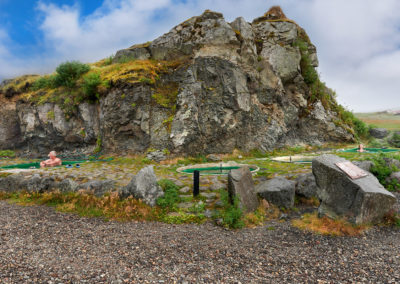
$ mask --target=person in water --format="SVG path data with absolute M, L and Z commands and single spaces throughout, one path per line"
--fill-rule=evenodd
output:
M 61 166 L 62 164 L 62 160 L 56 157 L 56 153 L 55 151 L 51 151 L 48 155 L 49 159 L 40 163 L 40 167 L 50 167 Z
M 359 144 L 358 150 L 356 151 L 360 152 L 364 152 L 365 150 L 364 149 L 364 145 L 363 144 Z

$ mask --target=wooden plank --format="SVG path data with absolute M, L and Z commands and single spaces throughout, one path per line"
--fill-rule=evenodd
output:
M 336 167 L 337 166 L 352 179 L 358 179 L 364 177 L 368 175 L 368 173 L 363 170 L 352 163 L 348 161 L 344 162 L 335 163 Z

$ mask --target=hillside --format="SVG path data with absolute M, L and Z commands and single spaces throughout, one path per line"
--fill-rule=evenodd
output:
M 77 149 L 84 151 L 97 151 L 133 153 L 157 150 L 177 154 L 202 154 L 231 152 L 235 149 L 246 151 L 257 149 L 263 151 L 271 150 L 288 145 L 321 144 L 327 142 L 345 142 L 354 141 L 353 116 L 336 103 L 335 94 L 321 82 L 315 69 L 318 65 L 316 49 L 303 29 L 284 15 L 280 8 L 274 7 L 269 12 L 249 23 L 240 17 L 230 23 L 226 22 L 222 14 L 207 10 L 202 15 L 190 18 L 153 41 L 118 51 L 116 55 L 90 65 L 71 62 L 59 66 L 54 74 L 43 76 L 30 75 L 3 82 L 0 87 L 0 149 L 21 149 L 42 153 L 52 149 L 63 151 Z
M 385 128 L 389 130 L 396 131 L 400 131 L 400 114 L 397 114 L 397 112 L 375 112 L 373 113 L 355 113 L 355 116 L 364 122 L 368 124 L 372 125 L 376 127 L 380 127 Z

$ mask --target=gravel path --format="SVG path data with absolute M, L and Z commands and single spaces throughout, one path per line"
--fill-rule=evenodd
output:
M 271 222 L 262 228 L 228 231 L 210 224 L 200 225 L 172 225 L 156 223 L 129 223 L 105 222 L 99 219 L 91 219 L 81 218 L 75 215 L 58 213 L 51 208 L 42 206 L 26 207 L 13 205 L 0 201 L 0 283 L 194 283 L 330 283 L 366 282 L 371 283 L 400 283 L 400 229 L 381 227 L 372 229 L 363 236 L 355 238 L 321 236 L 303 232 L 291 227 L 289 222 Z

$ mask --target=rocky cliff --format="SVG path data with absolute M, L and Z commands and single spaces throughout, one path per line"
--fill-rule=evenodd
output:
M 29 76 L 3 82 L 0 88 L 0 149 L 22 148 L 35 152 L 45 152 L 50 149 L 65 150 L 78 148 L 90 151 L 101 144 L 104 151 L 133 153 L 146 151 L 150 149 L 168 149 L 171 153 L 188 154 L 232 152 L 235 148 L 247 151 L 254 149 L 270 150 L 287 145 L 321 144 L 325 142 L 350 141 L 354 139 L 351 126 L 344 123 L 332 92 L 321 83 L 315 70 L 318 65 L 316 50 L 303 29 L 273 9 L 250 24 L 240 17 L 230 23 L 226 22 L 222 14 L 210 11 L 189 19 L 150 43 L 134 46 L 117 52 L 114 57 L 92 65 L 92 69 L 99 73 L 102 79 L 108 82 L 107 86 L 98 92 L 97 100 L 88 102 L 83 100 L 66 98 L 76 98 L 74 92 L 63 89 L 45 89 L 32 91 L 32 83 L 39 77 Z

